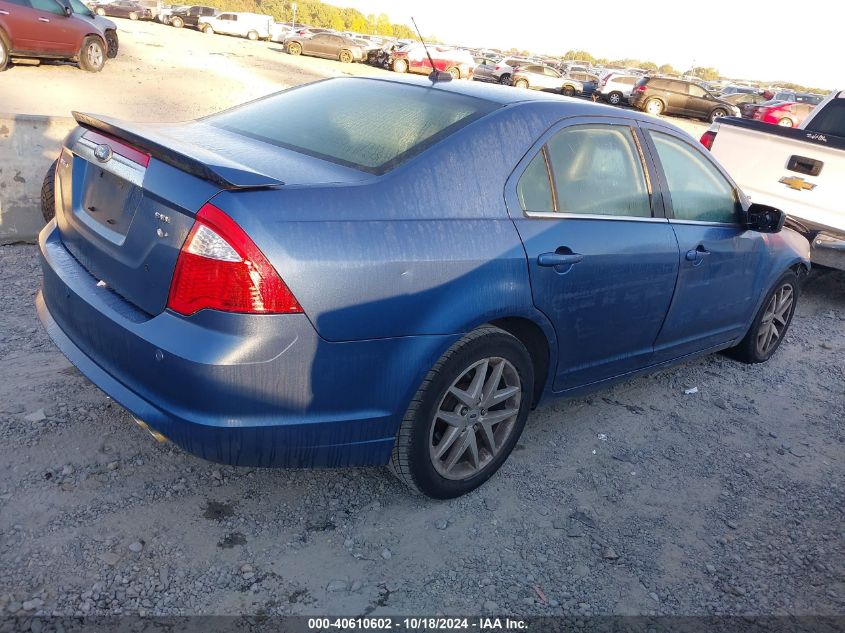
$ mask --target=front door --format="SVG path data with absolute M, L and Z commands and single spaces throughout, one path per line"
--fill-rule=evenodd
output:
M 653 345 L 670 305 L 677 275 L 679 255 L 675 235 L 663 215 L 660 200 L 652 196 L 638 133 L 623 120 L 601 116 L 576 124 L 566 123 L 542 138 L 539 145 L 524 159 L 509 181 L 507 197 L 509 210 L 523 242 L 527 254 L 534 304 L 550 319 L 556 331 L 559 352 L 553 390 L 564 391 L 642 368 L 652 363 Z
M 667 360 L 721 345 L 742 336 L 750 323 L 760 282 L 765 274 L 765 236 L 745 228 L 739 196 L 734 186 L 700 147 L 652 124 L 645 124 L 650 148 L 658 163 L 658 176 L 669 193 L 666 204 L 670 225 L 676 235 L 680 251 L 680 265 L 677 286 L 666 321 L 655 344 L 656 361 Z
M 81 19 L 71 16 L 67 16 L 63 7 L 55 0 L 29 0 L 35 14 L 36 23 L 38 27 L 38 51 L 60 54 L 77 53 L 81 47 L 82 39 L 80 31 L 83 26 L 88 26 Z

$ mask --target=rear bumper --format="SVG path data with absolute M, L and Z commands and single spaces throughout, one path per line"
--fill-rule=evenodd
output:
M 65 250 L 53 221 L 39 235 L 44 283 L 36 301 L 39 317 L 55 344 L 91 381 L 138 418 L 182 448 L 208 460 L 235 465 L 297 467 L 379 465 L 388 462 L 401 416 L 428 368 L 451 341 L 451 337 L 412 337 L 332 344 L 320 338 L 305 315 L 236 315 L 204 310 L 187 319 L 166 311 L 154 317 L 139 312 L 109 289 L 97 287 L 96 280 Z
M 845 235 L 842 234 L 836 235 L 824 232 L 818 232 L 813 238 L 810 243 L 811 247 L 811 260 L 813 264 L 834 268 L 845 271 Z

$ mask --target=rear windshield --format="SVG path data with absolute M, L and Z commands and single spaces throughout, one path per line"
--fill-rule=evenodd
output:
M 319 158 L 372 173 L 384 173 L 404 162 L 473 121 L 501 106 L 496 103 L 431 87 L 352 78 L 322 81 L 273 95 L 206 118 L 208 123 L 233 132 Z
M 807 126 L 808 131 L 836 136 L 845 138 L 845 98 L 837 98 L 828 102 L 826 106 L 820 111 L 815 116 Z

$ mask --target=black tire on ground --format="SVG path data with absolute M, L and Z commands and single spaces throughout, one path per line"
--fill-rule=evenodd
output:
M 7 69 L 9 64 L 9 49 L 2 34 L 0 34 L 0 72 L 1 72 Z
M 84 40 L 78 56 L 79 62 L 79 66 L 84 70 L 90 72 L 100 72 L 104 66 L 107 54 L 104 43 L 98 37 L 90 36 Z
M 573 86 L 569 85 L 566 85 L 562 87 L 561 92 L 564 96 L 571 97 L 575 95 L 575 90 Z
M 112 30 L 107 30 L 105 34 L 107 45 L 107 56 L 110 60 L 117 56 L 119 48 L 119 39 L 116 31 Z
M 613 91 L 608 95 L 607 99 L 608 103 L 614 105 L 618 105 L 622 102 L 623 96 L 621 92 L 617 91 Z
M 41 193 L 41 210 L 45 223 L 49 222 L 55 217 L 55 177 L 58 160 L 55 160 L 48 169 L 42 184 Z
M 800 294 L 800 288 L 797 274 L 790 269 L 780 276 L 766 296 L 746 335 L 738 345 L 728 350 L 727 354 L 739 361 L 751 364 L 765 362 L 775 353 L 788 331 Z M 770 317 L 770 311 L 773 300 L 777 303 L 777 294 L 782 292 L 786 287 L 791 294 L 792 302 L 787 315 L 783 318 Z M 764 329 L 769 323 L 780 324 L 782 328 L 775 341 L 766 349 L 762 351 L 758 343 Z
M 427 374 L 410 404 L 400 427 L 389 466 L 396 476 L 412 490 L 437 499 L 454 498 L 477 488 L 494 474 L 511 453 L 523 430 L 532 402 L 534 376 L 531 358 L 524 345 L 512 335 L 496 327 L 485 325 L 467 334 L 447 350 Z M 511 431 L 489 463 L 467 479 L 448 479 L 438 473 L 432 461 L 430 445 L 436 413 L 452 384 L 469 367 L 484 358 L 506 359 L 514 367 L 519 378 L 521 390 L 519 409 Z
M 174 27 L 177 28 L 181 28 L 184 26 L 184 22 L 181 17 L 176 16 L 178 17 L 172 17 L 170 20 L 169 24 Z
M 507 73 L 505 73 L 501 75 L 499 79 L 499 83 L 503 85 L 510 85 L 511 81 L 511 75 Z
M 710 118 L 710 122 L 715 122 L 716 118 L 727 116 L 728 112 L 723 109 L 717 108 L 711 112 Z

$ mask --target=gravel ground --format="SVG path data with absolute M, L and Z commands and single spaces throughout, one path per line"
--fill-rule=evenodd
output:
M 718 354 L 578 399 L 560 402 L 532 413 L 517 449 L 499 473 L 479 491 L 446 503 L 410 496 L 385 469 L 294 471 L 220 467 L 153 440 L 133 423 L 129 414 L 82 377 L 52 345 L 35 317 L 33 301 L 40 277 L 35 246 L 0 246 L 0 294 L 6 303 L 0 316 L 0 615 L 62 614 L 422 614 L 736 614 L 845 615 L 845 574 L 843 444 L 845 437 L 845 274 L 816 269 L 807 281 L 790 334 L 774 358 L 764 365 L 745 366 Z

